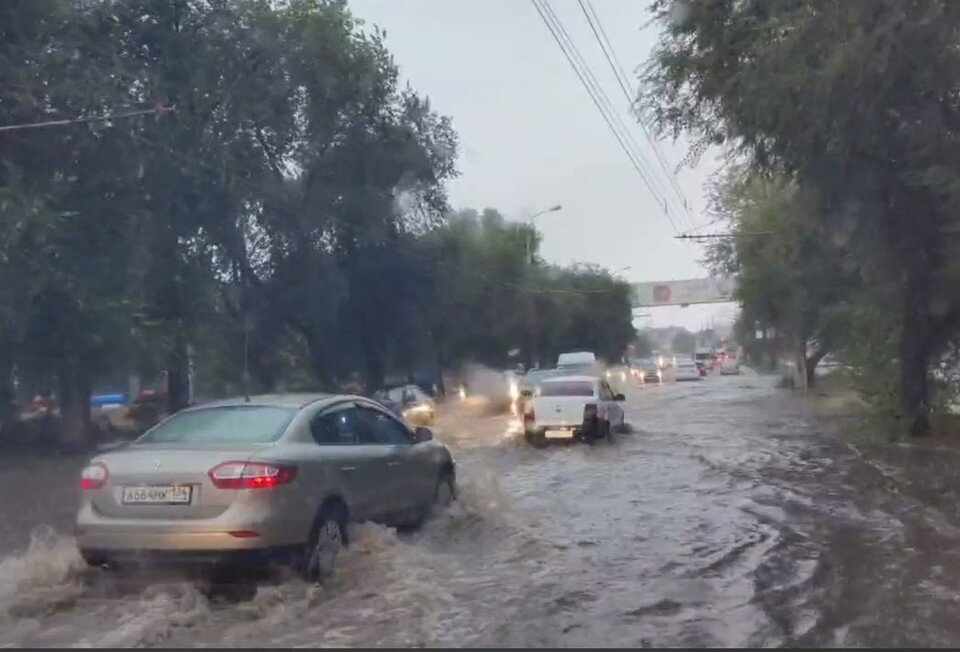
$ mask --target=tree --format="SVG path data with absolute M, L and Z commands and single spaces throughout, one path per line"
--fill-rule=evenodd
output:
M 306 344 L 316 380 L 328 387 L 362 357 L 367 370 L 378 369 L 395 335 L 386 322 L 372 316 L 378 303 L 403 301 L 405 273 L 380 264 L 399 240 L 438 221 L 447 207 L 442 182 L 455 173 L 456 138 L 449 123 L 409 88 L 402 88 L 380 32 L 367 33 L 339 0 L 299 0 L 278 4 L 265 0 L 193 2 L 158 0 L 78 3 L 54 0 L 36 3 L 12 2 L 0 9 L 4 59 L 0 63 L 0 116 L 5 124 L 118 112 L 145 106 L 173 109 L 155 117 L 0 134 L 0 223 L 8 237 L 2 242 L 0 306 L 0 399 L 9 400 L 12 369 L 58 378 L 67 434 L 79 443 L 89 437 L 89 392 L 98 374 L 152 355 L 167 371 L 170 410 L 186 404 L 187 350 L 209 330 L 233 319 L 234 346 L 247 339 L 262 352 L 269 342 L 290 341 L 291 330 Z M 267 385 L 277 363 L 255 354 L 253 368 Z M 240 300 L 228 309 L 221 300 L 226 288 L 240 288 Z
M 555 359 L 559 352 L 577 349 L 588 349 L 609 360 L 618 360 L 635 334 L 631 321 L 630 287 L 600 268 L 589 266 L 562 267 L 546 265 L 536 259 L 530 264 L 527 257 L 527 240 L 530 235 L 535 254 L 536 238 L 527 225 L 508 222 L 498 211 L 487 209 L 481 214 L 469 209 L 449 216 L 445 224 L 429 231 L 422 239 L 422 258 L 433 262 L 429 267 L 432 289 L 425 307 L 426 321 L 438 369 L 457 366 L 469 360 L 499 367 L 508 365 L 510 350 L 523 349 L 529 364 L 532 359 L 527 311 L 531 305 L 536 314 L 536 340 L 541 360 Z
M 0 356 L 5 367 L 12 361 L 20 371 L 57 379 L 66 442 L 83 446 L 90 436 L 89 397 L 94 377 L 112 367 L 129 343 L 128 337 L 136 311 L 136 289 L 142 270 L 137 243 L 142 214 L 135 209 L 136 190 L 129 184 L 115 182 L 139 167 L 128 140 L 108 122 L 100 121 L 54 129 L 5 132 L 0 139 L 0 219 L 8 236 L 3 257 L 6 305 L 14 310 L 5 314 L 0 347 L 11 353 Z M 107 16 L 99 6 L 85 12 L 63 2 L 14 3 L 1 10 L 14 15 L 0 17 L 6 51 L 0 74 L 5 81 L 0 110 L 4 123 L 13 124 L 104 113 L 124 106 L 126 97 L 116 78 L 117 54 L 109 49 L 87 48 L 104 33 Z M 76 57 L 78 51 L 87 51 L 88 57 Z
M 737 276 L 736 297 L 741 303 L 741 317 L 752 337 L 753 324 L 775 327 L 779 337 L 790 343 L 790 351 L 805 371 L 807 387 L 815 384 L 815 367 L 825 355 L 839 346 L 844 330 L 840 316 L 844 299 L 856 289 L 860 279 L 842 264 L 842 255 L 832 244 L 821 226 L 825 220 L 812 217 L 819 208 L 815 195 L 791 179 L 754 171 L 747 167 L 737 167 L 730 170 L 715 187 L 711 199 L 712 213 L 736 237 L 716 241 L 707 246 L 704 262 L 713 273 Z
M 671 348 L 674 353 L 681 354 L 688 354 L 692 355 L 696 350 L 697 340 L 696 336 L 685 329 L 680 329 L 675 333 L 671 344 Z
M 900 407 L 911 435 L 929 433 L 927 367 L 960 321 L 960 311 L 947 252 L 956 217 L 960 101 L 953 89 L 960 58 L 955 45 L 960 27 L 960 6 L 948 1 L 846 0 L 806 3 L 785 1 L 697 2 L 657 0 L 652 9 L 663 22 L 664 34 L 645 74 L 645 106 L 661 129 L 695 136 L 694 154 L 718 142 L 747 157 L 757 168 L 781 172 L 818 193 L 826 236 L 846 241 L 845 251 L 857 260 L 867 284 L 895 286 L 902 326 L 898 339 Z

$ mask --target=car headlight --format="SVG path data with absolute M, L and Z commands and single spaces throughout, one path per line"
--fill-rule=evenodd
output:
M 509 395 L 511 400 L 515 401 L 519 396 L 519 388 L 517 382 L 511 382 L 509 388 Z

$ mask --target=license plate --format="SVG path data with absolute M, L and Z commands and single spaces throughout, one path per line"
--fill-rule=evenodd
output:
M 549 429 L 551 430 L 546 430 L 545 435 L 546 438 L 571 438 L 573 435 L 573 429 Z
M 188 485 L 167 485 L 163 486 L 127 486 L 123 487 L 122 504 L 150 504 L 173 505 L 190 504 L 192 496 L 192 487 Z

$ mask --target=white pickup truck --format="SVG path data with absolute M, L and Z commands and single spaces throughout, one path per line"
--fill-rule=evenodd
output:
M 593 376 L 580 375 L 551 377 L 543 380 L 534 398 L 525 405 L 522 419 L 525 437 L 533 447 L 541 447 L 547 444 L 547 439 L 581 439 L 589 441 L 603 438 L 611 439 L 614 430 L 624 428 L 624 412 L 620 404 L 624 399 L 623 394 L 614 394 L 606 380 Z

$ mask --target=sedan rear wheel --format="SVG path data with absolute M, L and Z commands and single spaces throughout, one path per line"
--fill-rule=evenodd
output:
M 434 493 L 433 510 L 437 511 L 447 507 L 456 500 L 456 489 L 455 480 L 453 474 L 448 471 L 444 471 L 438 480 Z
M 333 573 L 337 557 L 344 544 L 344 518 L 334 510 L 326 510 L 320 517 L 320 522 L 307 545 L 302 570 L 304 579 L 310 582 L 322 582 L 330 577 Z

